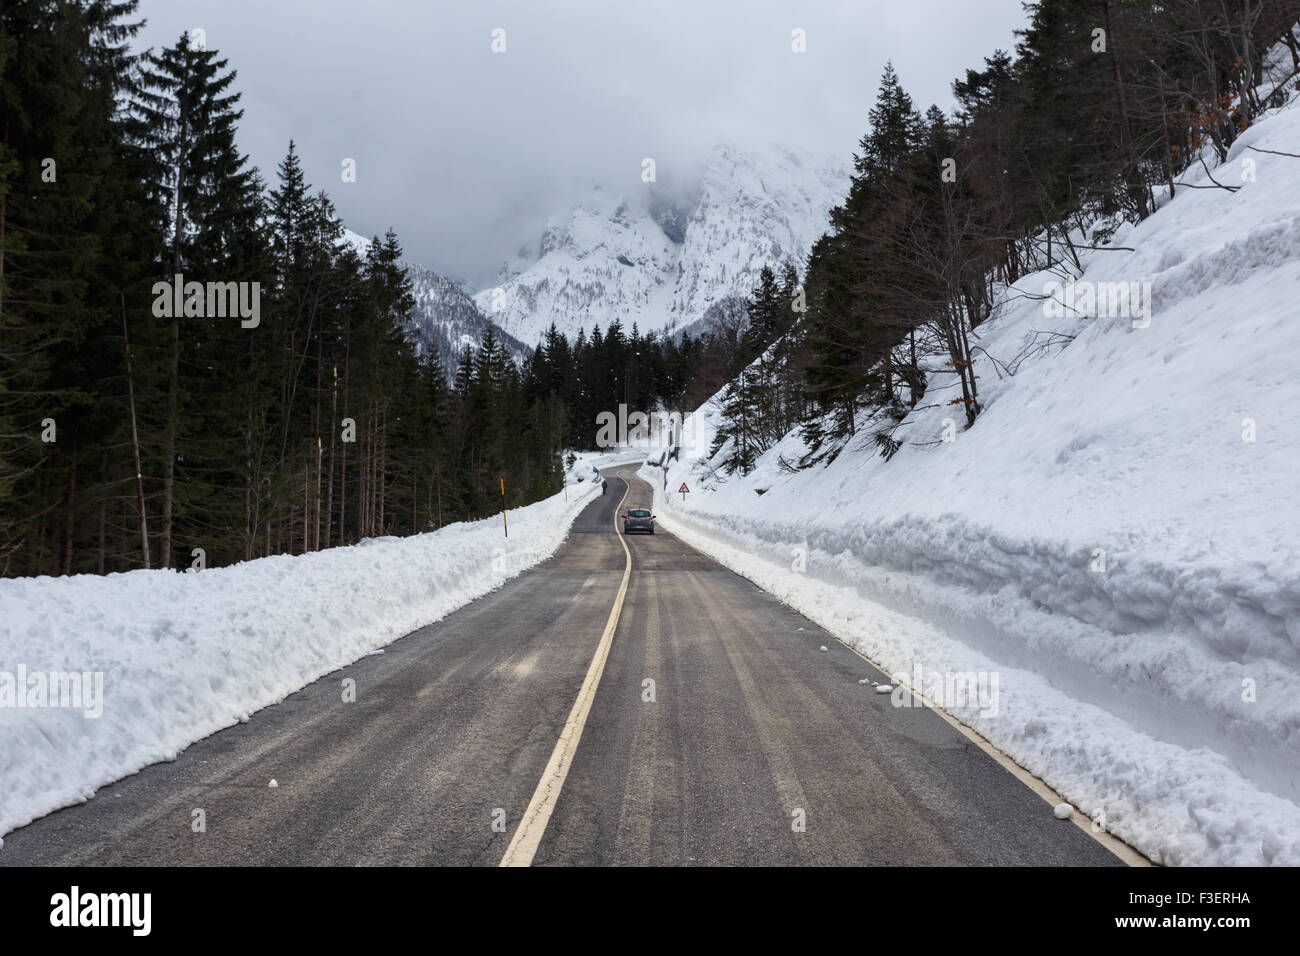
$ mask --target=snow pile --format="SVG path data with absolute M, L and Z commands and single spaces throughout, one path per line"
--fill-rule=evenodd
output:
M 597 490 L 595 483 L 573 485 L 564 493 L 509 513 L 509 538 L 503 537 L 501 517 L 451 525 L 436 532 L 404 538 L 387 537 L 302 556 L 275 556 L 195 573 L 142 570 L 105 576 L 87 575 L 0 580 L 0 835 L 62 806 L 90 798 L 96 789 L 157 761 L 172 759 L 186 746 L 283 698 L 314 680 L 460 608 L 554 553 L 576 514 Z M 48 706 L 73 700 L 64 682 L 56 686 L 49 676 L 62 673 L 102 675 L 102 715 L 94 716 L 92 706 Z M 20 673 L 25 676 L 21 707 L 11 693 Z M 94 699 L 95 680 L 84 687 Z
M 1041 298 L 1057 276 L 1039 273 L 1011 288 L 994 319 L 978 330 L 979 347 L 1001 363 L 1019 358 L 1013 375 L 982 355 L 978 370 L 984 413 L 968 432 L 942 376 L 896 433 L 905 444 L 890 462 L 875 454 L 870 428 L 831 465 L 793 474 L 778 466 L 805 451 L 795 434 L 768 452 L 748 477 L 721 475 L 706 458 L 717 415 L 716 399 L 694 416 L 694 446 L 664 470 L 646 465 L 663 525 L 746 575 L 867 653 L 906 686 L 914 675 L 999 674 L 999 707 L 937 701 L 1052 786 L 1081 811 L 1152 858 L 1167 864 L 1300 864 L 1300 512 L 1295 493 L 1300 437 L 1293 420 L 1300 389 L 1292 357 L 1300 345 L 1300 159 L 1276 153 L 1300 154 L 1300 111 L 1295 102 L 1244 132 L 1213 177 L 1238 191 L 1219 190 L 1200 166 L 1183 177 L 1188 186 L 1146 223 L 1120 228 L 1109 251 L 1087 251 L 1080 283 L 1151 283 L 1152 319 L 1050 317 Z M 1074 337 L 1042 348 L 1044 330 Z

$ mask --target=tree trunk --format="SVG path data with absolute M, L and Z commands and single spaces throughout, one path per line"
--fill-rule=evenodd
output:
M 381 406 L 380 415 L 380 434 L 379 455 L 377 469 L 378 496 L 377 527 L 378 533 L 383 534 L 386 527 L 385 521 L 386 507 L 386 484 L 385 477 L 386 455 L 386 438 L 383 434 L 383 411 Z
M 141 460 L 134 395 L 131 355 L 124 298 L 124 294 L 120 294 L 121 303 L 127 370 L 128 390 L 133 452 L 136 472 L 137 495 L 140 521 L 141 543 L 144 567 L 149 570 L 151 562 L 141 464 Z
M 358 540 L 366 537 L 367 525 L 367 505 L 370 432 L 369 407 L 362 421 L 363 431 L 362 446 L 359 450 L 358 461 Z
M 107 503 L 101 499 L 99 510 L 98 525 L 98 550 L 97 573 L 103 576 L 106 572 L 106 519 Z
M 1140 222 L 1148 217 L 1149 211 L 1145 186 L 1139 189 L 1135 178 L 1141 178 L 1134 149 L 1125 88 L 1120 67 L 1116 39 L 1112 25 L 1110 0 L 1103 0 L 1102 4 L 1106 35 L 1109 39 L 1109 55 L 1112 61 L 1114 78 L 1120 110 L 1120 125 L 1121 149 L 1124 154 L 1126 166 L 1123 177 L 1131 200 L 1135 202 Z
M 313 513 L 314 517 L 313 528 L 313 550 L 320 550 L 321 513 L 322 491 L 322 476 L 321 472 L 323 452 L 321 440 L 318 434 L 317 439 L 316 474 L 316 484 L 315 497 L 313 503 Z
M 347 450 L 347 443 L 343 443 L 340 450 L 340 510 L 338 527 L 340 543 L 347 544 L 346 517 L 346 503 L 347 497 L 346 486 L 347 464 L 346 460 Z M 345 340 L 343 404 L 345 414 L 349 408 L 350 358 L 350 335 L 346 335 Z M 355 430 L 352 438 L 355 439 Z
M 165 568 L 171 565 L 171 542 L 173 527 L 173 510 L 177 432 L 179 425 L 179 385 L 180 315 L 174 315 L 172 321 L 171 353 L 169 357 L 167 404 L 164 444 L 164 465 L 160 565 Z M 181 96 L 177 98 L 181 104 L 179 117 L 173 246 L 173 273 L 180 276 L 182 270 L 181 246 L 185 221 L 184 216 L 183 193 L 185 181 L 185 157 L 187 153 L 189 130 L 189 117 L 185 97 Z M 190 76 L 190 60 L 187 47 L 185 82 Z
M 339 424 L 337 416 L 338 396 L 338 386 L 337 365 L 333 370 L 333 383 L 330 419 L 328 425 L 328 432 L 331 436 L 326 497 L 324 539 L 326 549 L 333 546 L 333 515 L 335 462 L 336 448 L 338 441 L 336 434 Z
M 63 575 L 70 575 L 72 567 L 73 541 L 75 527 L 76 485 L 76 465 L 74 460 L 69 468 L 69 482 L 66 496 L 63 549 L 62 571 Z

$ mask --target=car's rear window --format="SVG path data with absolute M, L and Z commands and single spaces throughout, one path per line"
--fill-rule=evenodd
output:
M 636 518 L 643 518 L 650 517 L 650 513 L 648 510 L 640 509 L 633 509 L 629 511 L 629 516 Z

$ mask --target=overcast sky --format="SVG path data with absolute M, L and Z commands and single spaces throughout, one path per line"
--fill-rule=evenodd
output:
M 787 142 L 848 160 L 862 134 L 884 64 L 891 59 L 918 105 L 951 108 L 951 81 L 998 48 L 1009 48 L 1025 17 L 1019 0 L 386 0 L 142 0 L 139 12 L 149 20 L 139 45 L 163 47 L 195 27 L 236 68 L 244 113 L 238 143 L 270 181 L 291 137 L 296 141 L 310 183 L 329 192 L 348 227 L 367 235 L 395 228 L 409 258 L 480 288 L 490 284 L 504 258 L 522 245 L 535 245 L 546 216 L 561 213 L 597 181 L 632 194 L 640 190 L 642 157 L 655 157 L 660 185 L 687 179 L 715 142 Z M 357 182 L 341 182 L 341 162 L 356 159 Z M 806 53 L 792 51 L 792 30 L 806 31 Z M 492 52 L 492 30 L 505 30 L 505 53 Z

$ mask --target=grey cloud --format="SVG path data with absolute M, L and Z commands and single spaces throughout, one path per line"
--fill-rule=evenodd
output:
M 639 3 L 580 0 L 482 2 L 471 0 L 142 0 L 140 11 L 150 21 L 139 44 L 162 47 L 197 26 L 238 72 L 245 113 L 239 141 L 270 181 L 291 137 L 297 141 L 310 182 L 330 193 L 349 227 L 368 236 L 395 227 L 410 258 L 479 287 L 490 284 L 502 260 L 537 238 L 548 215 L 559 214 L 596 181 L 630 194 L 641 190 L 641 158 L 655 157 L 662 185 L 686 182 L 716 142 L 789 142 L 848 159 L 862 133 L 884 62 L 891 58 L 918 104 L 951 107 L 950 81 L 998 47 L 1009 48 L 1024 16 L 1019 0 L 912 0 L 908 2 L 811 2 L 679 0 Z M 340 182 L 343 158 L 357 159 L 358 182 Z M 506 29 L 507 52 L 491 53 L 491 29 Z M 791 52 L 791 30 L 806 30 L 807 53 Z

